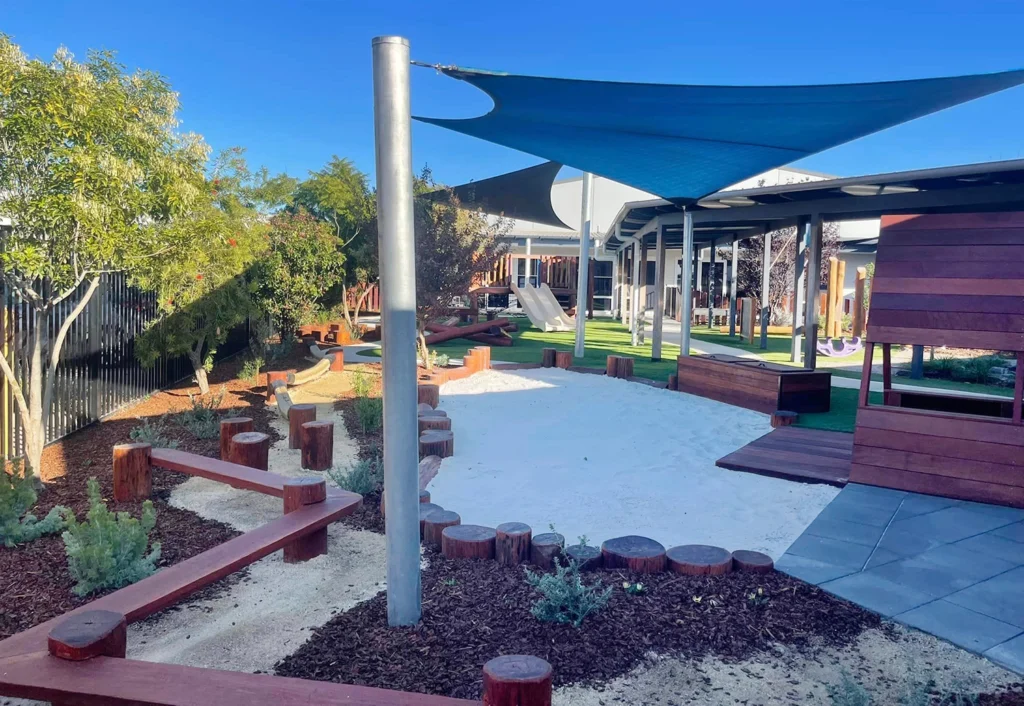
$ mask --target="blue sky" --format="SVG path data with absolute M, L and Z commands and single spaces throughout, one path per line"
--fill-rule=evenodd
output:
M 61 43 L 83 57 L 87 48 L 116 49 L 122 63 L 163 73 L 181 95 L 183 128 L 201 133 L 216 150 L 239 144 L 247 148 L 251 163 L 301 176 L 325 163 L 332 154 L 349 157 L 364 171 L 373 174 L 373 148 L 370 39 L 377 34 L 401 34 L 411 39 L 413 59 L 530 74 L 611 80 L 752 85 L 890 80 L 1024 68 L 1024 4 L 1018 0 L 841 0 L 712 1 L 668 0 L 659 3 L 558 0 L 505 2 L 299 1 L 57 2 L 42 0 L 0 0 L 0 27 L 32 56 L 49 56 Z M 1024 86 L 933 115 L 803 160 L 799 166 L 842 175 L 1024 157 Z M 431 165 L 438 180 L 453 184 L 535 164 L 537 158 L 431 126 L 415 124 L 414 163 Z M 432 116 L 465 117 L 487 112 L 491 101 L 474 88 L 426 69 L 413 69 L 413 113 Z

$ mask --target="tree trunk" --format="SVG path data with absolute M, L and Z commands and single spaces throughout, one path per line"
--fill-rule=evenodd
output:
M 422 328 L 418 330 L 417 343 L 418 341 L 419 354 L 422 360 L 424 368 L 429 371 L 433 369 L 432 366 L 423 330 Z
M 194 348 L 189 351 L 188 356 L 193 368 L 195 379 L 200 389 L 200 393 L 205 396 L 210 390 L 208 380 L 207 372 L 203 363 L 202 356 L 203 347 L 205 339 L 205 334 L 197 342 Z
M 342 289 L 342 295 L 341 302 L 343 315 L 346 322 L 349 326 L 350 330 L 354 330 L 353 321 L 350 315 L 347 298 L 348 287 L 343 281 L 341 287 Z
M 359 324 L 359 320 L 360 312 L 365 302 L 367 297 L 372 289 L 377 284 L 377 280 L 368 284 L 357 300 L 355 308 L 353 320 L 350 324 L 354 333 Z

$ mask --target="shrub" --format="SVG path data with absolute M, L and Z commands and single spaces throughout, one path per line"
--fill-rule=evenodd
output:
M 578 562 L 571 560 L 567 564 L 563 564 L 556 558 L 556 571 L 552 574 L 539 574 L 526 570 L 527 582 L 543 596 L 531 607 L 531 614 L 541 621 L 568 624 L 579 627 L 587 615 L 605 607 L 612 593 L 612 587 L 602 588 L 600 582 L 589 586 L 584 584 L 581 578 Z
M 146 418 L 138 418 L 141 424 L 130 431 L 129 436 L 133 442 L 144 443 L 148 443 L 154 448 L 163 448 L 174 449 L 178 447 L 178 442 L 165 436 L 166 414 L 158 418 L 155 422 L 151 422 Z
M 149 534 L 156 524 L 156 514 L 150 501 L 144 502 L 141 519 L 134 518 L 127 512 L 111 513 L 101 498 L 98 482 L 93 478 L 86 483 L 90 508 L 85 523 L 80 523 L 72 517 L 63 536 L 70 575 L 77 581 L 72 592 L 81 597 L 102 589 L 123 587 L 151 575 L 160 556 L 160 543 L 154 543 L 148 554 Z
M 265 361 L 260 355 L 246 358 L 240 370 L 240 377 L 245 380 L 252 382 L 254 384 L 258 384 L 260 371 L 264 367 Z
M 220 416 L 217 411 L 226 393 L 226 388 L 222 386 L 220 392 L 207 400 L 203 400 L 201 397 L 189 394 L 191 408 L 179 414 L 177 418 L 178 423 L 189 431 L 198 439 L 210 439 L 219 437 L 219 428 Z
M 440 353 L 435 350 L 430 352 L 431 367 L 446 367 L 449 365 L 450 359 L 448 355 L 444 353 Z
M 0 470 L 0 541 L 4 546 L 12 547 L 17 544 L 32 541 L 42 536 L 59 532 L 66 526 L 68 517 L 73 517 L 71 511 L 63 506 L 54 506 L 42 520 L 38 520 L 36 516 L 28 512 L 37 500 L 32 471 L 27 465 L 23 464 L 20 473 L 13 467 L 9 470 Z
M 353 375 L 353 392 L 357 398 L 367 398 L 372 390 L 372 384 L 368 375 L 361 371 L 356 371 Z
M 278 343 L 267 344 L 267 353 L 271 361 L 281 360 L 289 355 L 295 343 L 295 339 L 290 335 L 282 335 L 281 339 Z
M 355 408 L 358 422 L 364 433 L 368 433 L 376 431 L 383 427 L 383 402 L 381 398 L 369 397 L 358 397 L 355 401 Z
M 362 495 L 370 494 L 379 488 L 383 479 L 383 471 L 382 460 L 378 455 L 368 459 L 363 459 L 345 468 L 333 468 L 328 471 L 328 475 L 337 486 L 345 490 Z

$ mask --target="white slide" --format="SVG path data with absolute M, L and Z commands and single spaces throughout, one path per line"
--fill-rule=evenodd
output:
M 573 326 L 566 326 L 556 314 L 549 313 L 539 291 L 529 285 L 522 288 L 517 287 L 514 283 L 510 283 L 510 288 L 515 295 L 521 307 L 534 326 L 545 332 L 556 331 L 565 331 L 572 330 Z
M 570 329 L 575 329 L 576 323 L 575 318 L 567 315 L 546 283 L 542 283 L 538 292 L 539 296 L 547 301 L 548 310 L 553 310 L 559 322 Z

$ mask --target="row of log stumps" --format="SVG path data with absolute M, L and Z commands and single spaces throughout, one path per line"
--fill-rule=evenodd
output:
M 491 350 L 489 346 L 477 346 L 468 351 L 463 360 L 463 366 L 469 370 L 470 374 L 487 370 L 491 368 Z
M 627 379 L 634 376 L 634 358 L 628 356 L 608 355 L 606 361 L 606 376 L 623 379 Z
M 254 431 L 252 418 L 246 417 L 232 417 L 221 419 L 219 444 L 221 460 L 261 470 L 268 470 L 270 438 L 267 434 Z

